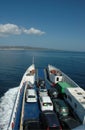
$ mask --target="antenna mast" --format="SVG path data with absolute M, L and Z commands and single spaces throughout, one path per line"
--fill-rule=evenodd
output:
M 32 62 L 34 65 L 34 57 L 33 55 Z

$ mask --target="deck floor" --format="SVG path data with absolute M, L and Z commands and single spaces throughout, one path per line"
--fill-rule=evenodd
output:
M 27 103 L 25 100 L 24 105 L 24 114 L 23 123 L 25 120 L 34 119 L 39 119 L 39 113 L 41 112 L 40 107 L 39 100 L 38 91 L 37 93 L 38 89 L 38 88 L 35 84 L 34 87 L 35 91 L 36 90 L 37 95 L 38 99 L 37 97 L 37 102 L 33 103 Z M 21 92 L 19 100 L 18 109 L 16 114 L 16 118 L 15 123 L 14 130 L 19 130 L 20 124 L 21 115 L 22 105 L 23 97 L 25 88 L 24 86 Z M 38 78 L 41 78 L 45 80 L 44 68 L 43 70 L 43 68 L 39 68 L 37 72 Z M 49 89 L 50 87 L 50 86 L 47 82 L 46 84 L 46 88 Z

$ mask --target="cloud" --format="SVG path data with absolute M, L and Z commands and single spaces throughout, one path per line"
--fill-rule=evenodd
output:
M 42 31 L 34 28 L 33 27 L 29 29 L 27 29 L 23 27 L 20 28 L 20 27 L 14 24 L 8 24 L 10 23 L 6 24 L 0 24 L 0 37 L 3 37 L 13 35 L 19 35 L 24 33 L 25 34 L 30 35 L 34 34 L 35 35 L 43 35 L 45 32 Z
M 43 32 L 39 30 L 34 28 L 30 28 L 29 30 L 25 29 L 22 31 L 27 34 L 32 34 L 41 35 L 45 33 L 46 32 Z
M 0 36 L 4 36 L 13 35 L 20 35 L 21 33 L 21 29 L 18 29 L 20 28 L 16 25 L 12 24 L 3 24 L 5 25 L 1 24 L 0 25 Z

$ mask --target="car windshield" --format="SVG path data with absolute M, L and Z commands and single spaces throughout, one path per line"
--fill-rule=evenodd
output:
M 47 92 L 47 90 L 45 89 L 40 89 L 40 92 Z
M 29 95 L 28 98 L 35 98 L 35 96 L 31 95 Z

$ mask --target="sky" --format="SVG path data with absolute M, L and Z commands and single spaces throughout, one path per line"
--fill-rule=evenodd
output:
M 85 0 L 0 0 L 0 46 L 23 46 L 40 47 L 53 49 L 64 50 L 83 51 L 85 51 Z

